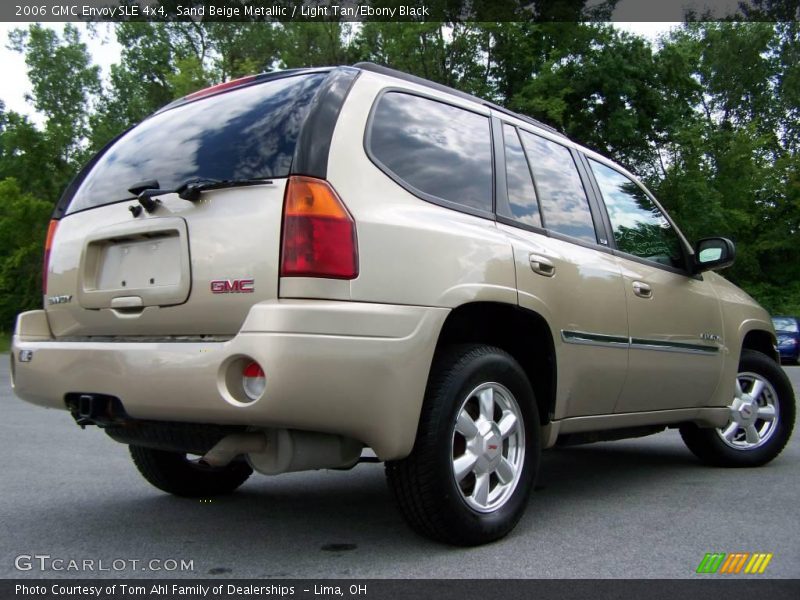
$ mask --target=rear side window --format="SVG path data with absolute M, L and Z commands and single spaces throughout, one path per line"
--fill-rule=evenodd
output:
M 536 194 L 527 160 L 516 129 L 508 124 L 503 124 L 506 172 L 506 178 L 509 207 L 511 214 L 507 215 L 522 223 L 538 227 L 542 226 Z
M 521 135 L 530 163 L 539 197 L 545 227 L 552 231 L 590 242 L 596 243 L 597 239 L 586 193 L 570 151 L 564 146 L 528 132 L 520 131 Z
M 143 180 L 156 179 L 163 189 L 173 188 L 191 179 L 211 179 L 222 180 L 284 177 L 288 176 L 298 136 L 317 88 L 326 77 L 325 73 L 289 77 L 252 85 L 199 100 L 152 116 L 128 132 L 101 157 L 78 190 L 68 209 L 70 213 L 131 198 L 128 188 Z
M 384 171 L 415 194 L 435 202 L 439 201 L 471 208 L 491 214 L 493 196 L 491 135 L 488 117 L 430 99 L 399 92 L 389 92 L 382 95 L 375 109 L 367 143 L 369 154 Z

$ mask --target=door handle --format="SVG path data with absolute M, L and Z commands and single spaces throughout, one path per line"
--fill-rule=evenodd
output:
M 647 284 L 643 282 L 638 281 L 634 281 L 632 285 L 633 289 L 635 295 L 642 298 L 652 298 L 652 288 Z
M 551 260 L 543 256 L 531 253 L 529 258 L 531 269 L 536 273 L 548 277 L 552 277 L 555 273 L 555 265 Z

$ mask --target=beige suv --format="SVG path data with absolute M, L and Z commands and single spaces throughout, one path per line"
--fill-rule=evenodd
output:
M 693 249 L 648 191 L 626 170 L 541 123 L 443 86 L 371 64 L 349 67 L 284 71 L 228 82 L 174 102 L 115 140 L 89 163 L 61 197 L 47 235 L 44 309 L 20 314 L 13 342 L 12 371 L 16 395 L 35 404 L 69 410 L 80 426 L 97 425 L 115 440 L 129 445 L 134 463 L 151 484 L 175 495 L 204 497 L 234 491 L 250 474 L 351 467 L 362 461 L 385 461 L 389 485 L 406 520 L 420 533 L 445 542 L 470 546 L 494 540 L 511 531 L 527 505 L 543 449 L 558 445 L 641 436 L 677 426 L 689 448 L 703 461 L 722 466 L 760 466 L 777 456 L 788 441 L 795 418 L 793 391 L 778 363 L 770 317 L 749 296 L 713 272 L 733 262 L 734 246 L 723 238 L 702 239 Z

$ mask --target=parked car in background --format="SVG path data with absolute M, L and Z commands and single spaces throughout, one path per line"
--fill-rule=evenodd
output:
M 791 316 L 775 316 L 772 319 L 776 332 L 779 352 L 781 361 L 787 363 L 796 365 L 800 360 L 800 318 Z

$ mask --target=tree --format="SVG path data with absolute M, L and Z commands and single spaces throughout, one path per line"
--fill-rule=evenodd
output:
M 41 306 L 41 273 L 44 241 L 49 217 L 52 211 L 52 204 L 36 199 L 33 195 L 23 192 L 18 182 L 11 177 L 0 181 L 0 239 L 4 240 L 0 248 L 0 331 L 12 329 L 16 314 L 24 310 Z
M 24 54 L 33 93 L 28 99 L 45 118 L 44 134 L 53 151 L 52 161 L 59 163 L 54 165 L 58 172 L 68 172 L 76 169 L 86 158 L 86 140 L 89 135 L 89 118 L 91 101 L 100 91 L 99 68 L 91 64 L 89 53 L 76 28 L 68 24 L 64 28 L 61 37 L 53 30 L 34 23 L 25 30 L 14 30 L 10 35 L 10 48 Z

